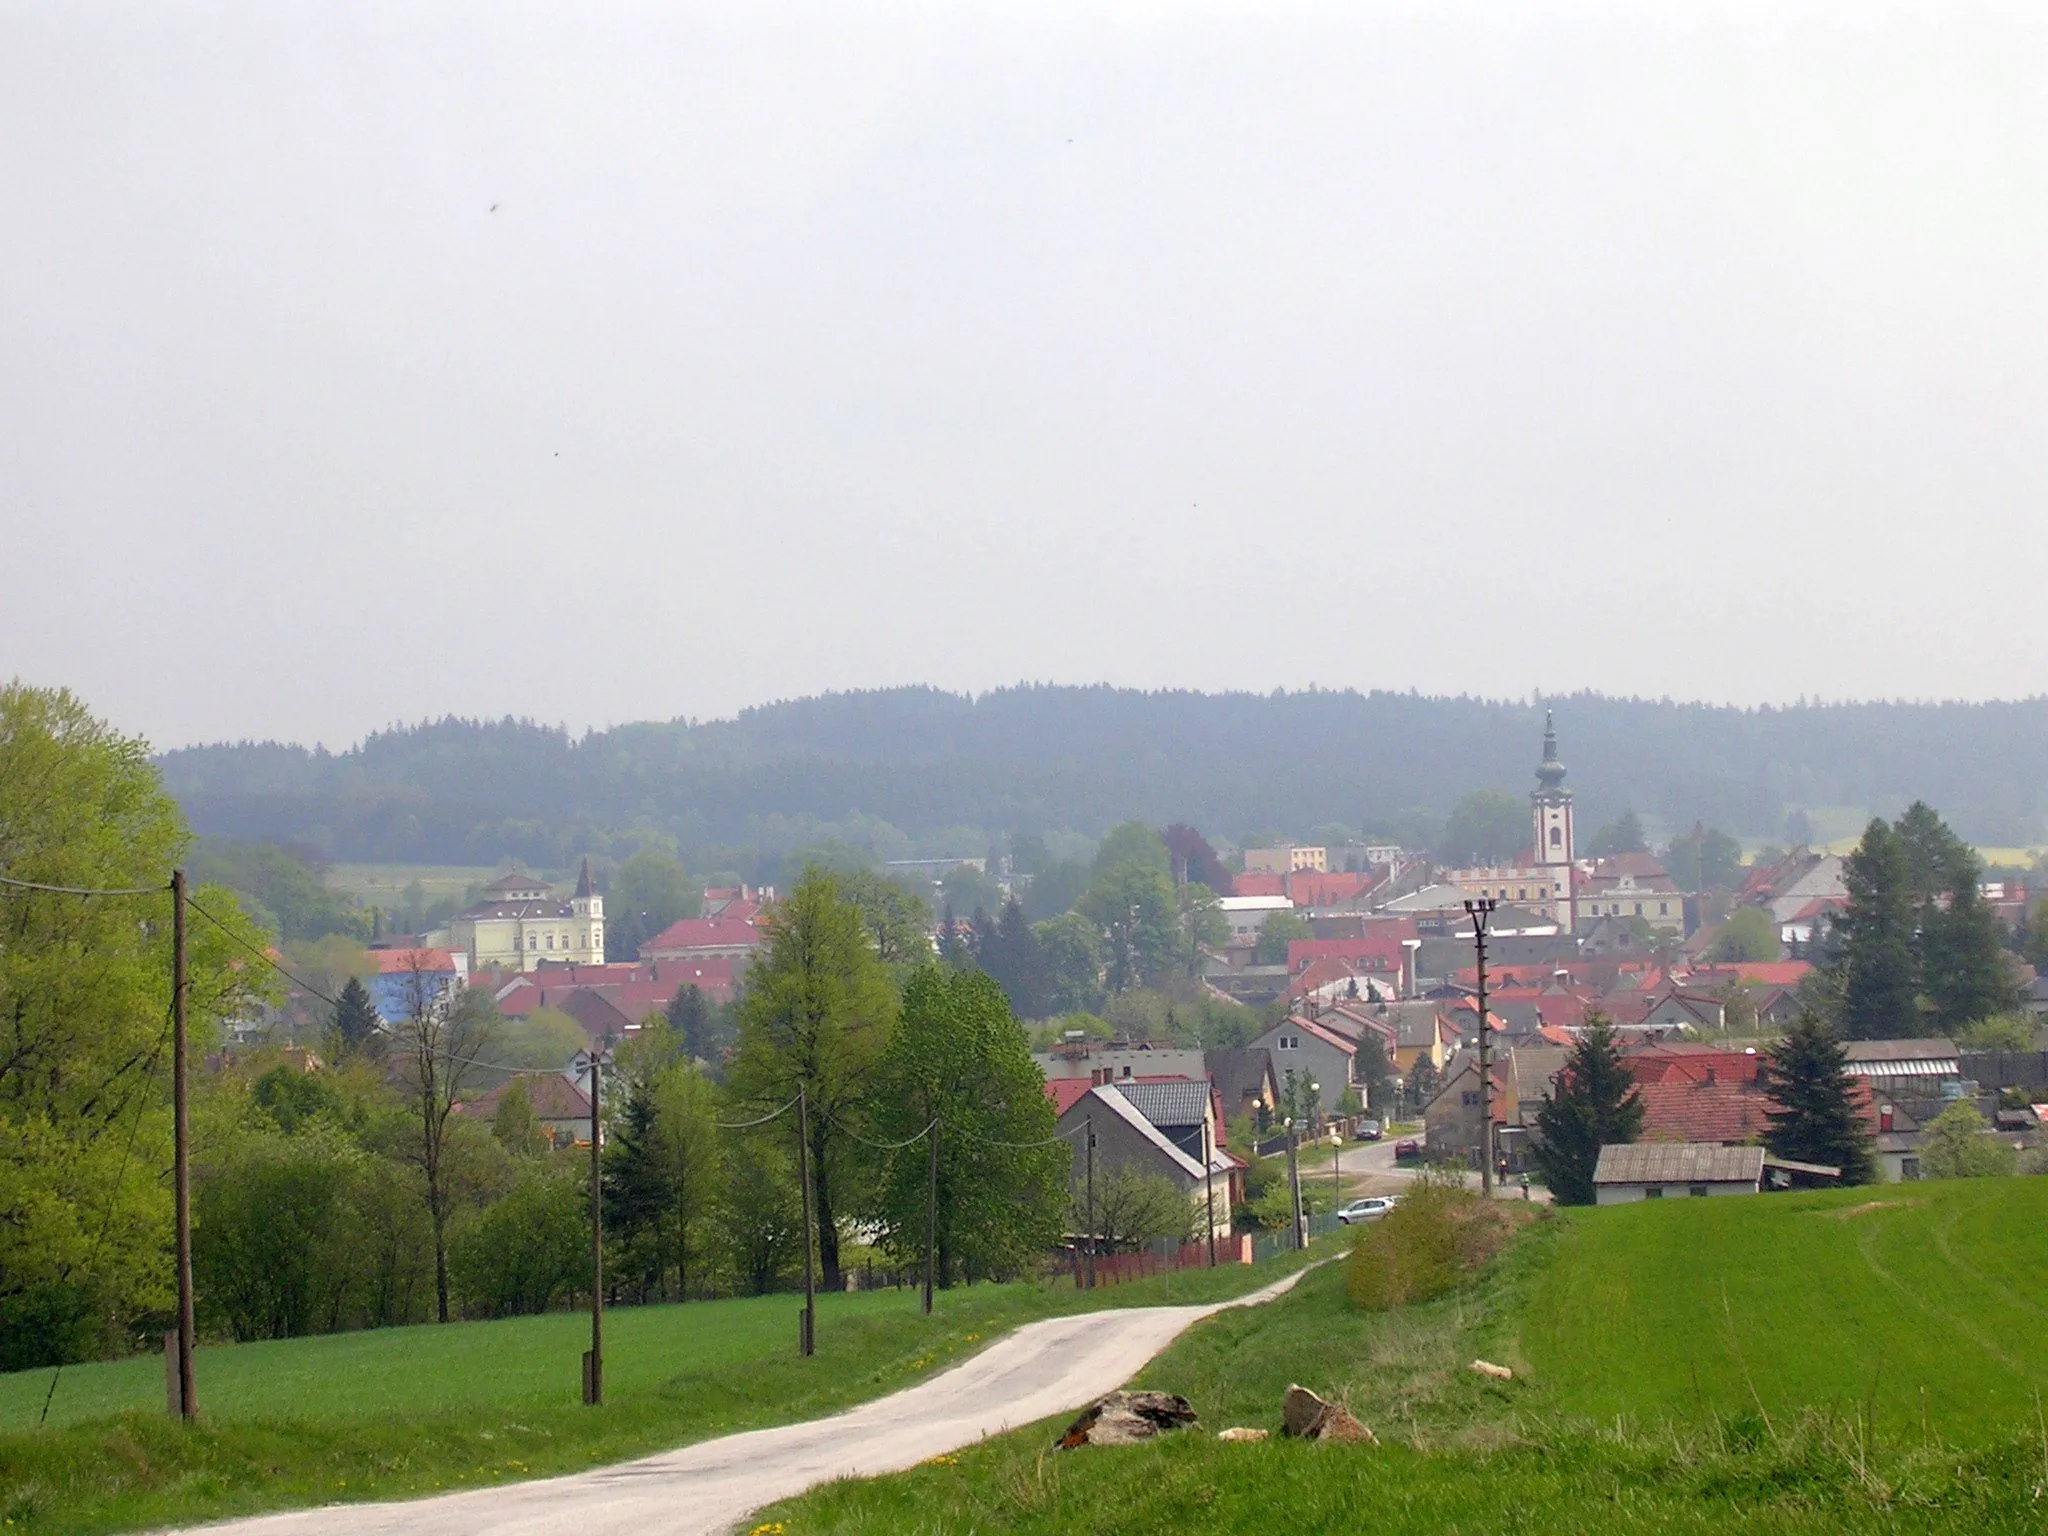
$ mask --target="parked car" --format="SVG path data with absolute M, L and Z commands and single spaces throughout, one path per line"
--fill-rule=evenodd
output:
M 1362 1142 L 1375 1142 L 1383 1137 L 1382 1123 L 1376 1119 L 1365 1119 L 1359 1121 L 1354 1131 L 1354 1140 Z
M 1398 1196 L 1363 1197 L 1345 1205 L 1337 1211 L 1339 1222 L 1345 1225 L 1359 1224 L 1379 1219 L 1391 1211 L 1398 1202 Z
M 1396 1160 L 1418 1160 L 1422 1154 L 1422 1144 L 1419 1138 L 1402 1138 L 1395 1143 L 1394 1154 Z

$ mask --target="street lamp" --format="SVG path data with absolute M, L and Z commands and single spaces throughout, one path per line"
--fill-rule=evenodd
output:
M 1330 1143 L 1332 1147 L 1333 1195 L 1333 1212 L 1341 1208 L 1341 1156 L 1342 1138 L 1340 1130 L 1333 1126 L 1330 1135 Z

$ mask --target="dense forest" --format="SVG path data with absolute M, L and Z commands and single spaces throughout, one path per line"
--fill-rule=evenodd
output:
M 1892 814 L 1917 797 L 1940 802 L 1961 834 L 1982 844 L 2014 845 L 2040 840 L 2048 762 L 2048 699 L 1986 704 L 1819 704 L 1750 709 L 1585 695 L 1521 702 L 1323 690 L 1255 695 L 1029 686 L 969 697 L 922 688 L 828 695 L 752 708 L 729 721 L 632 724 L 578 736 L 530 722 L 445 720 L 378 733 L 341 754 L 268 742 L 177 749 L 159 759 L 166 782 L 200 832 L 294 842 L 334 859 L 482 863 L 513 856 L 545 864 L 636 830 L 743 868 L 837 838 L 887 857 L 976 852 L 1010 833 L 1098 833 L 1124 819 L 1192 823 L 1222 837 L 1303 836 L 1331 826 L 1428 843 L 1458 797 L 1477 788 L 1525 789 L 1539 753 L 1544 706 L 1553 707 L 1584 827 L 1632 809 L 1668 831 L 1702 820 L 1755 839 L 1782 839 L 1813 810 Z

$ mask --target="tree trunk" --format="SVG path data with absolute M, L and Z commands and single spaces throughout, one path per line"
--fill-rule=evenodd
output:
M 437 1309 L 438 1321 L 444 1324 L 450 1321 L 448 1273 L 447 1269 L 446 1220 L 437 1191 L 430 1185 L 430 1213 L 434 1237 Z

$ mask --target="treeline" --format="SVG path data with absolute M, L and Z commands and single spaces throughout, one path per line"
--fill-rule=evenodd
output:
M 1538 753 L 1542 705 L 1376 692 L 1213 694 L 1024 686 L 970 698 L 919 688 L 824 696 L 747 710 L 731 721 L 644 723 L 576 736 L 528 722 L 447 720 L 379 733 L 341 754 L 270 743 L 188 747 L 161 758 L 166 782 L 201 831 L 308 845 L 338 859 L 488 863 L 510 856 L 548 867 L 637 829 L 754 878 L 774 878 L 789 850 L 838 838 L 886 857 L 975 852 L 1008 833 L 1099 832 L 1121 821 L 1189 822 L 1240 840 L 1335 826 L 1434 847 L 1457 800 L 1476 789 L 1524 790 Z M 2042 779 L 2033 765 L 2048 762 L 2048 699 L 1986 704 L 1821 704 L 1751 710 L 1583 694 L 1551 700 L 1586 826 L 1634 809 L 1673 829 L 1702 821 L 1750 838 L 1785 839 L 1790 818 L 1824 806 L 1895 812 L 1922 793 L 1946 805 L 1962 834 L 1979 844 L 2024 845 L 2042 836 Z

